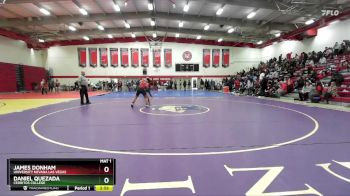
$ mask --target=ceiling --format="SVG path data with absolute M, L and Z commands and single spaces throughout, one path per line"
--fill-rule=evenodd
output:
M 187 38 L 196 39 L 199 34 L 203 40 L 217 40 L 221 38 L 225 41 L 255 43 L 261 40 L 265 41 L 274 38 L 275 34 L 293 31 L 304 26 L 306 21 L 310 19 L 319 20 L 322 16 L 323 9 L 344 11 L 350 7 L 350 0 L 6 0 L 4 4 L 0 4 L 0 28 L 28 36 L 31 40 L 51 41 L 83 39 L 86 35 L 89 39 L 104 38 L 108 36 L 115 38 L 122 38 L 131 37 L 132 33 L 137 37 L 151 37 L 155 33 L 159 37 L 175 37 L 177 33 L 180 38 Z M 247 16 L 253 12 L 257 14 L 248 20 Z M 81 13 L 80 8 L 86 9 L 87 15 Z M 224 9 L 220 15 L 215 14 L 220 8 Z M 46 15 L 40 8 L 47 10 L 51 15 Z M 185 4 L 189 6 L 188 12 L 184 11 Z M 69 30 L 69 26 L 75 27 L 76 31 Z M 126 21 L 130 25 L 130 29 L 125 27 Z M 204 30 L 205 25 L 209 25 L 209 30 Z M 155 26 L 151 26 L 151 19 L 155 22 Z M 120 11 L 116 10 L 115 5 L 119 5 Z M 230 28 L 234 29 L 232 33 L 227 33 Z M 104 30 L 99 30 L 98 25 L 102 26 Z M 179 22 L 183 22 L 183 26 L 179 27 Z M 149 2 L 153 10 L 149 10 Z

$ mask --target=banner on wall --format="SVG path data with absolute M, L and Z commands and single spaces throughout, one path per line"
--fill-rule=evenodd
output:
M 79 66 L 82 67 L 86 67 L 87 63 L 87 55 L 86 48 L 78 48 L 78 56 Z
M 161 66 L 161 50 L 159 49 L 153 49 L 153 66 L 158 68 L 159 67 Z
M 110 58 L 111 66 L 113 67 L 117 67 L 118 65 L 118 61 L 119 63 L 118 58 L 118 48 L 110 48 Z
M 165 67 L 170 68 L 172 65 L 172 49 L 164 49 L 164 55 L 165 63 Z
M 128 57 L 129 59 L 128 54 L 128 48 L 122 48 L 120 49 L 121 57 L 121 66 L 124 67 L 128 67 L 129 64 Z
M 215 68 L 219 67 L 220 59 L 220 49 L 212 49 L 212 58 L 213 56 L 212 61 L 212 66 Z
M 210 49 L 203 49 L 203 67 L 207 68 L 210 67 L 210 56 L 211 52 L 210 54 Z
M 230 55 L 229 49 L 222 49 L 222 67 L 226 68 L 229 67 L 229 63 L 230 59 L 229 58 L 229 53 Z
M 136 48 L 132 48 L 131 51 L 131 56 L 132 60 L 131 58 L 132 62 L 132 67 L 136 67 L 135 68 L 139 66 L 139 50 Z
M 108 65 L 108 53 L 107 48 L 99 48 L 100 60 L 100 66 L 103 67 L 107 67 Z
M 89 48 L 89 54 L 90 66 L 93 67 L 97 67 L 97 48 Z
M 141 51 L 141 66 L 144 67 L 148 67 L 149 65 L 149 49 L 145 48 L 142 48 Z

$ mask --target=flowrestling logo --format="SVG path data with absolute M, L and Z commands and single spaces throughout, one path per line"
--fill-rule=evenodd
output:
M 190 115 L 203 114 L 209 111 L 209 108 L 203 106 L 187 104 L 173 104 L 169 105 L 154 105 L 148 108 L 142 108 L 141 107 L 140 112 L 148 114 L 156 115 L 160 115 L 177 116 Z
M 322 16 L 338 16 L 340 14 L 339 10 L 336 10 L 329 9 L 325 10 L 321 10 L 322 14 Z

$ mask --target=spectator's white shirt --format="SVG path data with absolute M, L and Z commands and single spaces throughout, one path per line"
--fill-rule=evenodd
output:
M 321 59 L 319 61 L 320 64 L 326 64 L 326 58 L 325 57 L 321 57 Z
M 265 73 L 263 72 L 262 72 L 259 77 L 259 80 L 261 80 L 265 77 Z
M 247 88 L 252 88 L 253 86 L 253 82 L 250 80 L 248 80 L 247 83 Z
M 312 89 L 312 86 L 311 85 L 307 86 L 305 86 L 307 85 L 303 86 L 302 91 L 302 93 L 310 93 Z
M 272 75 L 274 79 L 275 78 L 278 78 L 279 75 L 277 71 L 274 71 Z
M 313 66 L 314 66 L 314 62 L 311 58 L 311 60 L 308 60 L 307 64 Z
M 334 50 L 337 49 L 339 50 L 340 48 L 340 46 L 337 42 L 334 46 Z
M 327 55 L 331 54 L 333 52 L 331 48 L 328 48 L 326 52 Z

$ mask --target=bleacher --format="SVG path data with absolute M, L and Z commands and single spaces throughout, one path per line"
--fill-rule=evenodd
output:
M 312 71 L 313 70 L 317 72 L 317 78 L 322 81 L 322 80 L 329 79 L 325 81 L 330 81 L 330 77 L 332 76 L 332 71 L 340 72 L 345 71 L 347 71 L 346 72 L 340 73 L 344 76 L 344 81 L 338 89 L 338 95 L 340 96 L 334 97 L 330 100 L 336 102 L 341 102 L 350 103 L 350 72 L 347 72 L 348 66 L 343 66 L 342 63 L 346 60 L 349 64 L 350 62 L 350 55 L 348 52 L 347 54 L 341 55 L 338 56 L 333 59 L 328 59 L 326 65 L 312 67 Z M 325 87 L 323 93 L 327 92 L 327 87 Z M 325 72 L 326 70 L 327 74 L 322 74 L 320 73 Z M 331 68 L 331 70 L 327 69 Z
M 333 53 L 327 57 L 326 62 L 322 64 L 321 63 L 317 63 L 313 65 L 308 65 L 302 66 L 300 59 L 288 59 L 288 63 L 292 63 L 293 60 L 297 63 L 293 70 L 293 74 L 291 75 L 285 71 L 279 73 L 280 77 L 289 77 L 293 82 L 294 91 L 287 93 L 281 97 L 290 97 L 296 99 L 299 97 L 298 93 L 298 89 L 296 89 L 296 82 L 300 77 L 305 76 L 312 80 L 313 82 L 320 81 L 324 84 L 324 88 L 323 95 L 327 92 L 328 85 L 334 76 L 333 73 L 340 73 L 344 77 L 344 81 L 340 85 L 338 88 L 338 96 L 332 98 L 330 101 L 339 102 L 343 102 L 350 103 L 350 52 L 348 48 L 340 55 L 334 55 Z M 271 59 L 266 63 L 262 63 L 258 66 L 259 74 L 265 69 L 269 70 L 270 63 L 277 63 L 276 58 Z M 286 65 L 280 64 L 278 65 L 282 67 Z M 237 73 L 240 78 L 242 71 L 241 73 Z M 291 64 L 287 64 L 287 67 Z M 311 76 L 315 73 L 316 75 Z

